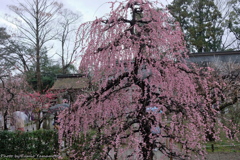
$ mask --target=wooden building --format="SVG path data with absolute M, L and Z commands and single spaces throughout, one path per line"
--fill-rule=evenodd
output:
M 75 101 L 74 100 L 76 99 L 77 95 L 83 94 L 88 92 L 91 91 L 91 85 L 90 80 L 86 75 L 82 74 L 68 74 L 64 75 L 57 75 L 56 80 L 53 86 L 50 90 L 52 92 L 58 95 L 58 102 L 56 103 L 62 103 L 63 98 L 64 99 L 67 99 L 70 103 Z

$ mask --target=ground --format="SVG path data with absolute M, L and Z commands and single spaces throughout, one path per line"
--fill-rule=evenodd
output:
M 212 153 L 207 155 L 207 159 L 205 160 L 240 160 L 240 152 L 235 152 L 237 153 Z

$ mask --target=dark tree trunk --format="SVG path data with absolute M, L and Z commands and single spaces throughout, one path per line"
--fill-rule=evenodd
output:
M 4 123 L 4 130 L 8 130 L 7 123 L 7 116 L 8 114 L 7 109 L 4 113 L 3 119 Z
M 41 72 L 40 63 L 41 65 L 40 58 L 41 58 L 40 55 L 41 49 L 40 42 L 40 38 L 39 31 L 40 33 L 39 26 L 39 17 L 38 17 L 40 13 L 38 4 L 39 4 L 38 1 L 39 0 L 37 0 L 36 5 L 36 13 L 37 11 L 36 16 L 37 14 L 36 21 L 36 33 L 35 31 L 36 35 L 36 70 L 37 86 L 37 91 L 41 93 L 43 93 L 42 83 L 41 76 Z

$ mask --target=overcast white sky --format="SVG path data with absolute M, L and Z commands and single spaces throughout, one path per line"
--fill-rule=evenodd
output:
M 116 1 L 114 0 L 56 0 L 59 2 L 63 3 L 65 8 L 72 9 L 70 10 L 81 12 L 83 16 L 82 21 L 83 22 L 94 20 L 96 17 L 100 17 L 105 15 L 105 14 L 109 12 L 109 10 L 110 4 L 106 2 L 112 1 Z M 6 21 L 1 17 L 3 17 L 5 13 L 11 14 L 11 12 L 9 12 L 7 5 L 16 4 L 17 0 L 4 0 L 0 0 L 0 17 L 1 15 L 0 22 L 1 23 L 0 25 L 6 23 Z M 159 0 L 160 3 L 166 4 L 170 3 L 173 0 Z M 123 0 L 116 0 L 119 1 L 125 1 Z M 23 0 L 18 0 L 19 1 L 25 1 Z
M 66 7 L 81 11 L 83 15 L 83 21 L 86 21 L 93 20 L 97 17 L 105 16 L 103 15 L 109 12 L 110 3 L 106 3 L 112 0 L 62 0 Z M 158 1 L 164 4 L 166 4 L 169 2 L 167 1 L 171 2 L 172 0 L 160 0 Z M 120 1 L 125 1 L 123 0 L 117 0 Z
M 64 7 L 65 8 L 69 9 L 75 12 L 79 12 L 82 14 L 82 18 L 80 23 L 90 21 L 95 20 L 96 17 L 101 17 L 110 12 L 110 4 L 106 2 L 113 1 L 117 1 L 115 0 L 55 0 L 58 2 L 63 3 Z M 15 16 L 8 8 L 8 5 L 11 5 L 16 4 L 17 6 L 17 1 L 22 2 L 26 1 L 24 0 L 0 0 L 0 27 L 5 27 L 9 30 L 10 29 L 11 31 L 11 27 L 9 27 L 9 25 L 10 23 L 5 20 L 4 16 L 6 13 L 10 15 L 12 15 L 11 14 Z M 157 0 L 160 2 L 165 5 L 170 3 L 173 0 Z M 52 53 L 56 53 L 57 51 L 57 49 L 52 49 L 51 51 Z M 126 1 L 124 0 L 116 0 L 119 1 Z M 27 0 L 30 1 L 32 0 Z

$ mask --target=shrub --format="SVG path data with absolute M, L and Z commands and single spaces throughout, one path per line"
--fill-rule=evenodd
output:
M 58 137 L 57 132 L 50 130 L 37 130 L 37 131 L 21 133 L 23 132 L 14 132 L 4 131 L 0 132 L 0 154 L 3 155 L 10 155 L 14 156 L 19 155 L 29 155 L 37 157 L 43 155 L 56 155 L 58 152 L 59 145 L 58 144 Z

